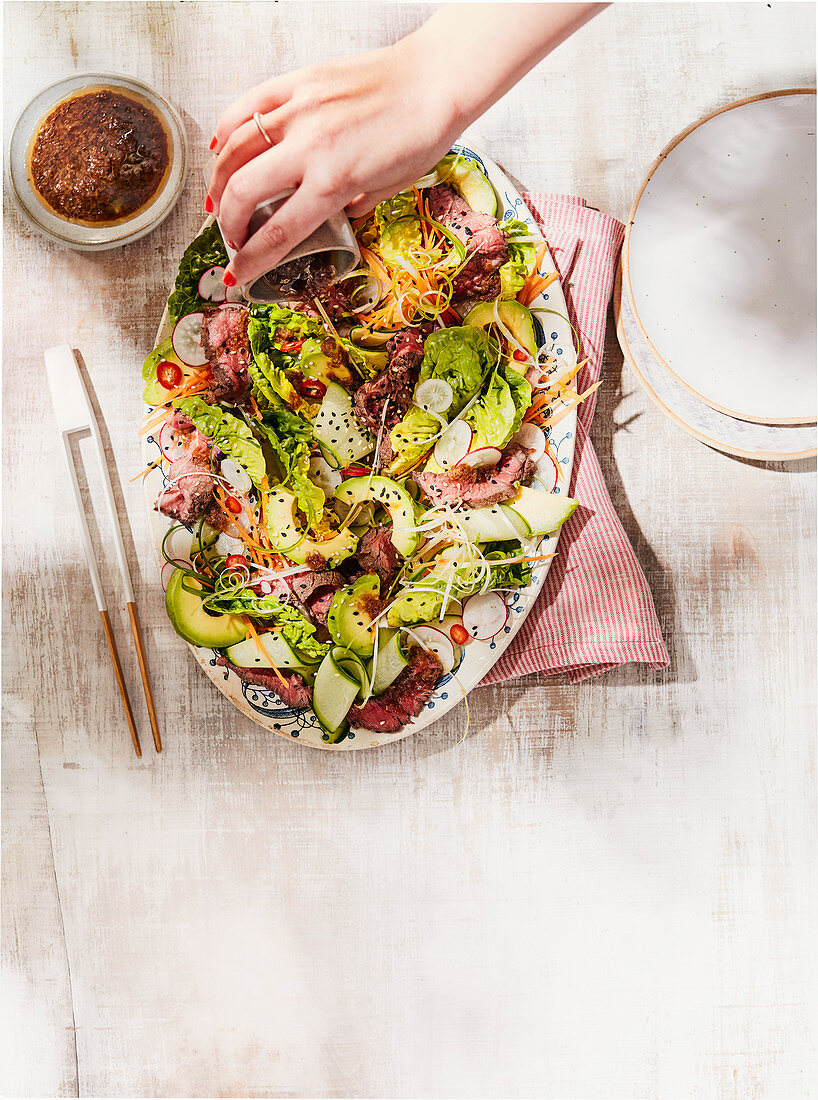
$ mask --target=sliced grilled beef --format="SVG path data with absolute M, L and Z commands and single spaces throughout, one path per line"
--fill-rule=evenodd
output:
M 214 478 L 208 466 L 204 466 L 191 455 L 185 455 L 171 463 L 168 475 L 172 487 L 161 493 L 157 501 L 157 507 L 159 511 L 182 524 L 189 525 L 199 519 L 208 509 L 213 499 Z
M 211 368 L 211 382 L 205 398 L 210 405 L 222 400 L 239 401 L 248 393 L 250 381 L 247 366 L 250 356 L 250 350 L 247 332 L 250 311 L 241 306 L 229 306 L 205 310 L 201 333 L 201 342 Z
M 535 468 L 528 451 L 516 442 L 508 445 L 496 467 L 474 468 L 466 466 L 454 468 L 449 474 L 415 473 L 414 479 L 434 504 L 460 505 L 470 508 L 486 507 L 511 498 L 517 493 L 516 485 L 529 481 Z
M 353 707 L 348 714 L 351 726 L 391 733 L 399 731 L 412 718 L 417 716 L 433 693 L 436 684 L 443 672 L 442 665 L 435 655 L 416 645 L 410 649 L 408 665 L 389 688 L 376 698 L 371 699 L 360 707 Z
M 388 364 L 376 378 L 363 384 L 355 394 L 354 409 L 357 420 L 376 434 L 384 423 L 384 440 L 391 429 L 402 419 L 409 407 L 423 357 L 423 344 L 425 335 L 422 329 L 403 329 L 388 341 Z M 389 400 L 389 407 L 384 421 L 383 416 L 384 403 Z
M 508 259 L 508 246 L 500 230 L 496 219 L 483 213 L 472 211 L 466 202 L 451 188 L 442 185 L 431 188 L 429 198 L 432 216 L 450 229 L 467 247 L 468 262 L 454 280 L 454 300 L 466 298 L 492 300 L 500 293 L 499 267 Z
M 216 664 L 232 670 L 242 681 L 272 690 L 288 706 L 299 709 L 309 706 L 312 699 L 312 690 L 299 674 L 280 669 L 280 678 L 274 669 L 254 668 L 243 668 L 234 665 L 223 656 L 218 658 Z
M 392 543 L 389 528 L 383 527 L 369 528 L 362 538 L 354 556 L 363 574 L 376 574 L 381 580 L 381 591 L 383 594 L 392 582 L 403 561 L 403 556 Z
M 323 570 L 315 572 L 299 574 L 291 579 L 292 592 L 314 620 L 322 625 L 326 625 L 328 613 L 334 594 L 348 583 L 344 576 L 336 570 Z

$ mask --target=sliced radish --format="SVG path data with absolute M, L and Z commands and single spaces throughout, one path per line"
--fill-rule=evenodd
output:
M 444 674 L 451 672 L 455 662 L 455 652 L 453 644 L 447 635 L 436 627 L 428 625 L 423 625 L 405 629 L 409 637 L 416 640 L 429 651 L 435 654 L 442 664 Z
M 171 577 L 176 568 L 180 567 L 190 569 L 191 565 L 190 561 L 182 559 L 175 559 L 171 562 L 165 560 L 160 572 L 160 580 L 163 590 L 166 591 Z
M 181 457 L 187 453 L 186 447 L 182 441 L 184 437 L 173 429 L 167 421 L 162 427 L 155 437 L 157 443 L 163 456 L 167 459 L 172 462 Z
M 434 449 L 434 457 L 436 462 L 445 469 L 452 467 L 462 460 L 469 451 L 472 438 L 472 430 L 470 426 L 460 419 L 454 422 L 441 437 L 437 442 Z
M 218 303 L 225 301 L 228 289 L 222 281 L 225 268 L 219 265 L 214 265 L 206 270 L 199 279 L 198 286 L 199 297 Z
M 477 640 L 489 640 L 501 631 L 507 621 L 508 613 L 507 607 L 501 596 L 493 592 L 489 592 L 471 596 L 464 605 L 462 617 L 463 625 L 471 637 Z
M 512 440 L 530 451 L 530 459 L 536 463 L 544 455 L 546 447 L 546 435 L 540 427 L 532 423 L 523 423 Z
M 173 350 L 181 361 L 190 366 L 198 367 L 207 364 L 207 358 L 201 343 L 201 329 L 204 318 L 203 312 L 195 312 L 182 317 L 176 324 L 171 339 Z
M 443 379 L 436 379 L 430 378 L 419 384 L 414 393 L 414 403 L 426 411 L 442 413 L 449 409 L 452 403 L 454 395 L 451 385 Z
M 502 452 L 498 448 L 492 447 L 479 448 L 466 454 L 457 465 L 468 466 L 476 469 L 497 464 L 502 456 Z
M 244 296 L 243 287 L 236 285 L 226 288 L 226 302 L 232 304 L 239 303 L 244 301 Z
M 241 494 L 247 493 L 252 489 L 253 483 L 246 471 L 236 461 L 231 458 L 226 458 L 221 463 L 220 468 L 222 476 L 230 483 L 231 487 Z
M 215 547 L 219 554 L 228 557 L 232 555 L 243 555 L 246 545 L 242 540 L 230 537 L 227 533 L 221 532 L 215 544 Z

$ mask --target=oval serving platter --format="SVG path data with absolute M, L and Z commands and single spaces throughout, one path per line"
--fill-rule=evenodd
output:
M 418 717 L 394 735 L 353 728 L 342 742 L 328 745 L 322 738 L 323 732 L 310 707 L 295 709 L 283 704 L 273 691 L 241 681 L 234 673 L 216 665 L 217 651 L 190 645 L 193 655 L 212 681 L 241 713 L 272 733 L 312 746 L 335 752 L 371 748 L 398 740 L 425 728 L 451 710 L 477 686 L 513 640 L 537 598 L 548 571 L 550 560 L 534 565 L 530 585 L 505 594 L 510 616 L 501 634 L 487 643 L 473 640 L 463 647 L 460 664 L 444 677 Z M 576 364 L 576 352 L 564 297 L 558 277 L 529 306 L 534 318 L 538 346 L 570 367 Z M 451 150 L 473 158 L 482 165 L 498 196 L 498 222 L 513 217 L 525 222 L 535 234 L 541 233 L 518 191 L 497 164 L 466 139 L 454 144 Z M 573 408 L 552 428 L 545 429 L 558 471 L 554 493 L 568 493 L 573 463 L 577 411 Z M 160 544 L 172 521 L 154 509 L 155 500 L 167 481 L 160 465 L 155 467 L 144 478 L 145 497 L 159 573 L 164 563 Z M 560 532 L 539 540 L 529 540 L 522 545 L 547 555 L 555 552 Z M 146 467 L 156 460 L 161 452 L 152 434 L 143 438 L 143 460 Z M 547 247 L 537 269 L 540 276 L 550 275 L 557 269 Z M 170 335 L 171 327 L 165 311 L 156 337 L 155 347 Z

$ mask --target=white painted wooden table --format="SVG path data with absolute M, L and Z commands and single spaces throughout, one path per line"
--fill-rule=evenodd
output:
M 195 156 L 181 204 L 157 233 L 120 253 L 73 255 L 43 243 L 6 208 L 5 291 L 3 911 L 6 1005 L 0 1061 L 5 1095 L 178 1096 L 805 1097 L 813 1071 L 808 1004 L 815 895 L 814 732 L 815 464 L 750 465 L 705 449 L 661 416 L 626 372 L 612 336 L 593 434 L 615 502 L 652 586 L 673 659 L 662 675 L 631 666 L 578 687 L 536 676 L 474 693 L 467 741 L 462 709 L 419 736 L 373 752 L 335 757 L 272 738 L 233 712 L 194 664 L 164 617 L 137 483 L 140 362 L 150 345 L 176 258 L 202 218 L 199 170 L 219 108 L 268 73 L 386 43 L 415 26 L 429 9 L 413 4 L 14 3 L 5 6 L 6 137 L 17 110 L 38 87 L 73 70 L 100 69 L 139 75 L 170 96 L 184 112 Z M 814 6 L 804 4 L 618 6 L 605 12 L 491 110 L 477 128 L 489 152 L 526 185 L 580 194 L 623 218 L 645 170 L 669 138 L 698 116 L 741 95 L 813 83 Z M 122 608 L 114 616 L 147 752 L 140 762 L 131 754 L 89 586 L 44 387 L 42 347 L 67 340 L 84 350 L 128 507 L 131 553 L 167 750 L 154 757 Z M 116 607 L 116 566 L 108 550 L 105 575 Z

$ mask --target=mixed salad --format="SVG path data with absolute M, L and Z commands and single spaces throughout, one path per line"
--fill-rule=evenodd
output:
M 149 355 L 143 368 L 149 412 L 142 430 L 158 443 L 163 484 L 154 506 L 172 521 L 163 542 L 167 615 L 187 642 L 216 650 L 218 662 L 243 680 L 275 692 L 289 708 L 312 707 L 326 742 L 336 743 L 356 728 L 396 733 L 420 713 L 443 677 L 456 672 L 465 646 L 489 642 L 507 623 L 507 593 L 530 583 L 532 563 L 545 560 L 537 545 L 572 513 L 577 502 L 554 492 L 557 468 L 544 430 L 586 397 L 572 387 L 579 367 L 539 351 L 529 304 L 556 275 L 536 274 L 546 246 L 523 221 L 498 221 L 495 191 L 478 161 L 453 152 L 421 180 L 354 223 L 361 264 L 343 281 L 292 280 L 292 297 L 282 304 L 249 305 L 220 279 L 228 258 L 217 224 L 211 221 L 185 251 L 167 307 L 173 334 Z

